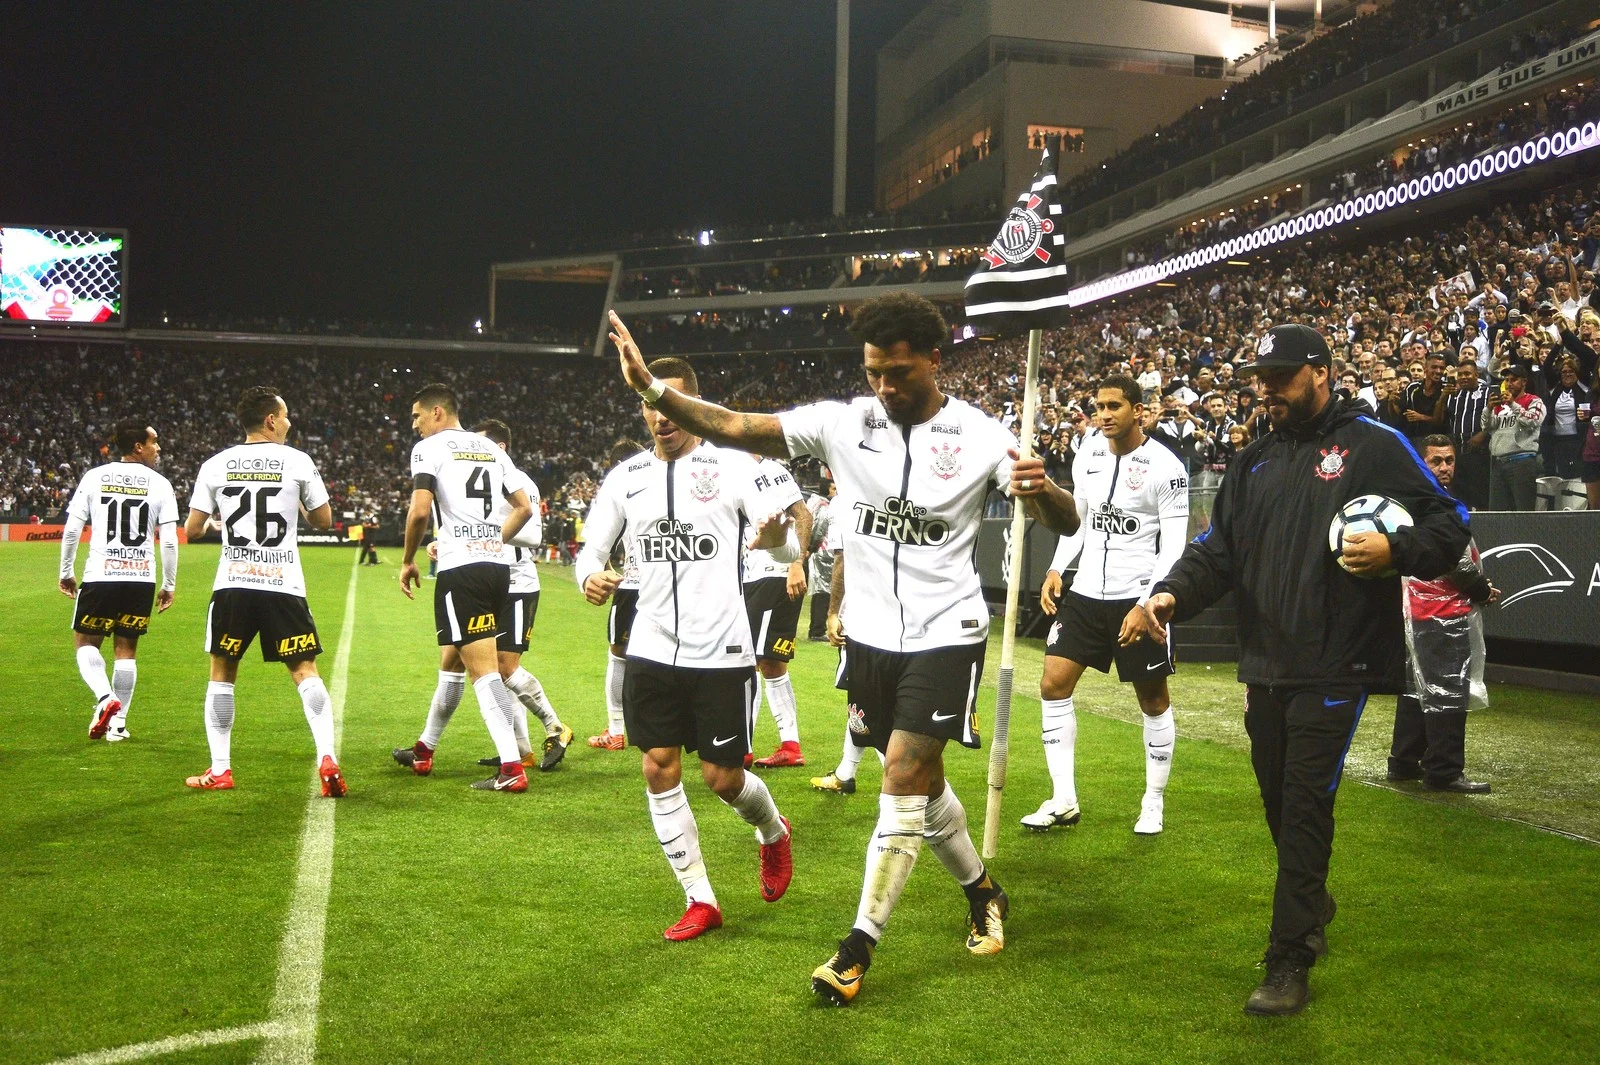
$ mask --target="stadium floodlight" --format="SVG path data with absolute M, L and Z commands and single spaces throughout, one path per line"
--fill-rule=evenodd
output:
M 1581 125 L 1533 138 L 1377 191 L 1369 191 L 1329 205 L 1306 211 L 1262 228 L 1073 288 L 1068 295 L 1071 307 L 1080 307 L 1208 266 L 1220 260 L 1235 262 L 1243 255 L 1292 240 L 1304 238 L 1325 229 L 1410 204 L 1444 192 L 1491 180 L 1509 171 L 1565 157 L 1600 146 L 1600 124 L 1590 120 Z

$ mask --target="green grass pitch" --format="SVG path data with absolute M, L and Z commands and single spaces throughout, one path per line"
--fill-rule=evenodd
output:
M 807 978 L 853 920 L 880 770 L 869 755 L 856 797 L 813 794 L 806 778 L 832 769 L 843 729 L 830 649 L 802 641 L 795 672 L 807 766 L 765 776 L 795 831 L 795 883 L 777 905 L 760 902 L 752 833 L 692 778 L 689 790 L 727 927 L 686 945 L 660 939 L 684 901 L 651 833 L 636 754 L 589 751 L 580 740 L 603 727 L 603 612 L 581 601 L 568 570 L 548 568 L 530 665 L 581 738 L 563 766 L 517 797 L 469 791 L 489 743 L 469 691 L 428 779 L 398 770 L 388 752 L 416 739 L 438 666 L 429 602 L 400 596 L 393 563 L 355 572 L 348 552 L 308 549 L 307 575 L 330 678 L 349 580 L 357 580 L 341 757 L 352 795 L 338 805 L 315 1055 L 323 1062 L 598 1061 L 682 1062 L 1594 1062 L 1600 1050 L 1596 1010 L 1600 849 L 1510 819 L 1597 836 L 1597 723 L 1589 700 L 1502 688 L 1469 732 L 1469 766 L 1497 784 L 1489 803 L 1428 801 L 1370 784 L 1380 779 L 1393 699 L 1374 699 L 1359 733 L 1340 798 L 1331 884 L 1341 906 L 1304 1015 L 1273 1021 L 1241 1014 L 1264 945 L 1274 864 L 1239 726 L 1242 693 L 1227 667 L 1182 666 L 1173 686 L 1180 733 L 1162 837 L 1133 836 L 1144 763 L 1127 691 L 1092 673 L 1079 690 L 1081 827 L 1036 836 L 1015 823 L 1048 789 L 1038 737 L 1038 643 L 1022 644 L 1003 835 L 993 870 L 1014 900 L 1004 953 L 982 960 L 964 951 L 964 900 L 932 855 L 923 855 L 855 1007 L 836 1011 L 814 1003 Z M 203 620 L 216 549 L 184 548 L 178 602 L 143 643 L 129 743 L 88 743 L 89 702 L 70 653 L 70 604 L 54 588 L 55 547 L 7 544 L 0 552 L 6 600 L 0 622 L 0 1062 L 19 1065 L 268 1021 L 312 776 L 311 740 L 286 672 L 251 655 L 240 672 L 232 793 L 192 793 L 181 779 L 205 768 Z M 952 748 L 946 764 L 976 833 L 981 833 L 986 755 Z M 171 1053 L 160 1062 L 256 1061 L 261 1039 Z M 992 708 L 998 637 L 994 639 L 983 706 Z M 764 711 L 757 748 L 776 743 Z

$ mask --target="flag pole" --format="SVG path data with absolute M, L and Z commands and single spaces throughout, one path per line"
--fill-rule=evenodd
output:
M 1014 674 L 1014 657 L 1024 554 L 1026 523 L 1025 507 L 1021 500 L 1014 499 L 1010 534 L 1006 606 L 997 683 L 997 698 L 988 773 L 988 789 L 981 857 L 989 861 L 996 856 L 1003 791 L 1007 774 L 1010 713 Z M 1038 393 L 1038 367 L 1043 331 L 1035 327 L 1029 331 L 1023 408 L 1019 430 L 1019 455 L 1024 458 L 1032 457 Z

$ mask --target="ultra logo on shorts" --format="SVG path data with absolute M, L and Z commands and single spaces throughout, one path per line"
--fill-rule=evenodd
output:
M 465 627 L 465 632 L 469 635 L 473 635 L 494 632 L 497 627 L 495 613 L 489 612 L 476 615 L 469 619 Z
M 277 654 L 281 657 L 290 657 L 318 650 L 316 634 L 312 633 L 305 633 L 281 639 L 277 646 Z
M 218 639 L 217 644 L 224 654 L 236 656 L 241 653 L 243 645 L 242 639 L 231 637 L 225 634 Z
M 795 650 L 795 640 L 787 638 L 778 638 L 773 641 L 772 645 L 773 653 L 779 655 L 793 655 Z
M 125 613 L 121 615 L 117 621 L 117 627 L 143 632 L 148 630 L 149 620 L 148 615 L 134 615 Z
M 86 616 L 81 619 L 79 624 L 82 628 L 95 631 L 111 632 L 115 625 L 115 620 L 109 617 L 94 617 Z

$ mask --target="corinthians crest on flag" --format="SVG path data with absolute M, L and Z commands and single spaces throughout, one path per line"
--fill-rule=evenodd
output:
M 1069 271 L 1065 261 L 1065 235 L 1062 229 L 1062 212 L 1052 150 L 1046 147 L 1030 187 L 1018 197 L 989 247 L 984 251 L 980 266 L 967 280 L 965 288 L 966 316 L 976 324 L 1005 331 L 1045 328 L 1061 323 L 1068 311 Z

